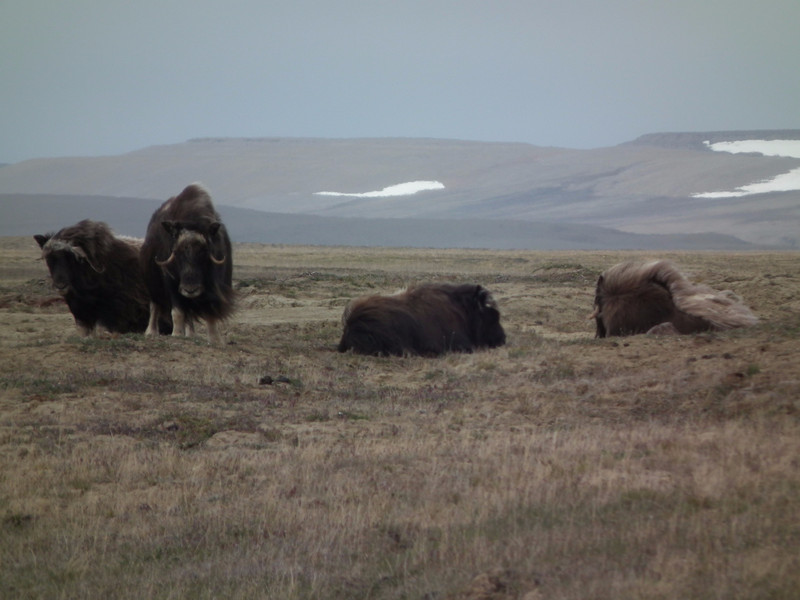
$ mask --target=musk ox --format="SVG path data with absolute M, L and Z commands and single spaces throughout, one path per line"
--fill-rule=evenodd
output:
M 93 333 L 98 325 L 116 333 L 143 332 L 148 324 L 149 299 L 139 261 L 140 240 L 115 236 L 107 224 L 86 219 L 54 233 L 33 236 L 42 250 L 42 256 L 48 267 L 54 287 L 64 298 L 75 320 L 78 329 L 84 336 Z
M 759 321 L 736 295 L 729 291 L 719 292 L 706 286 L 690 283 L 670 261 L 660 260 L 646 263 L 632 262 L 623 262 L 608 269 L 598 278 L 592 316 L 596 321 L 596 337 L 621 336 L 643 333 L 663 334 L 668 333 L 686 334 L 712 330 L 722 330 L 753 325 Z
M 223 340 L 218 325 L 232 313 L 234 302 L 234 292 L 232 286 L 232 247 L 227 231 L 212 203 L 209 193 L 199 184 L 188 185 L 179 195 L 171 198 L 155 211 L 150 220 L 140 255 L 147 289 L 150 295 L 150 320 L 145 334 L 154 336 L 157 332 L 157 321 L 163 315 L 171 314 L 173 326 L 172 336 L 192 334 L 194 321 L 201 319 L 206 322 L 210 342 L 219 345 Z
M 350 349 L 357 353 L 372 355 L 400 355 L 413 354 L 426 356 L 439 355 L 450 351 L 471 353 L 474 349 L 499 347 L 505 343 L 505 333 L 500 323 L 500 314 L 491 293 L 479 285 L 469 284 L 457 285 L 432 283 L 412 287 L 401 293 L 390 296 L 368 296 L 355 299 L 347 306 L 342 317 L 344 330 L 337 350 L 344 352 Z

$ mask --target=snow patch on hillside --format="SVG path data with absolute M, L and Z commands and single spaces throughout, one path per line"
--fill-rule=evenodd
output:
M 704 142 L 708 147 L 715 151 L 726 152 L 734 154 L 741 153 L 757 153 L 768 156 L 800 158 L 800 140 L 741 140 L 714 143 Z M 740 197 L 754 194 L 800 190 L 800 168 L 798 168 L 770 179 L 739 187 L 732 191 L 712 192 L 693 194 L 695 198 L 727 198 Z
M 444 189 L 445 187 L 440 181 L 413 181 L 394 185 L 386 187 L 381 190 L 359 193 L 352 193 L 328 191 L 316 192 L 315 195 L 328 196 L 340 196 L 360 198 L 373 198 L 388 197 L 412 195 L 422 191 L 426 191 Z

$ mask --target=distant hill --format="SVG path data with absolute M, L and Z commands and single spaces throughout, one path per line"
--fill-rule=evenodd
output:
M 720 234 L 669 234 L 661 235 L 629 233 L 591 225 L 547 223 L 518 220 L 357 218 L 323 217 L 315 215 L 281 214 L 219 205 L 219 211 L 234 241 L 281 244 L 375 246 L 455 248 L 530 249 L 534 250 L 605 249 L 645 249 L 652 250 L 685 249 L 747 250 L 755 247 L 734 237 Z M 57 230 L 85 218 L 107 222 L 118 234 L 143 237 L 151 214 L 160 205 L 160 201 L 130 198 L 0 194 L 0 205 L 4 217 L 0 223 L 0 236 L 25 236 Z
M 88 202 L 88 197 L 162 201 L 195 180 L 207 184 L 220 208 L 249 209 L 270 214 L 269 222 L 280 220 L 275 214 L 343 219 L 413 219 L 418 225 L 405 235 L 420 231 L 421 223 L 434 219 L 441 235 L 476 221 L 483 223 L 483 231 L 520 231 L 530 224 L 530 234 L 551 240 L 550 233 L 569 226 L 588 235 L 587 226 L 605 231 L 600 248 L 623 240 L 609 233 L 678 235 L 693 234 L 705 244 L 734 243 L 734 237 L 753 244 L 789 247 L 800 242 L 800 191 L 720 199 L 698 199 L 692 194 L 730 189 L 771 178 L 800 166 L 799 159 L 713 152 L 702 142 L 748 139 L 800 139 L 800 130 L 779 131 L 651 133 L 619 146 L 589 150 L 538 147 L 527 144 L 425 139 L 297 139 L 293 138 L 199 139 L 173 145 L 155 146 L 118 156 L 34 159 L 0 168 L 1 209 L 4 223 L 11 197 L 60 196 L 59 202 Z M 416 180 L 440 181 L 445 188 L 408 196 L 373 198 L 318 195 L 323 191 L 362 193 Z M 132 201 L 110 202 L 104 210 L 123 210 Z M 327 222 L 334 230 L 344 232 L 348 227 L 335 220 Z M 16 203 L 15 219 L 25 219 Z M 402 231 L 398 220 L 388 230 Z M 540 223 L 550 223 L 549 228 L 535 229 Z M 377 222 L 363 226 L 379 230 Z
M 644 146 L 657 146 L 666 148 L 706 150 L 705 142 L 713 143 L 736 140 L 765 140 L 800 139 L 800 130 L 739 130 L 708 132 L 679 132 L 646 134 L 621 145 Z

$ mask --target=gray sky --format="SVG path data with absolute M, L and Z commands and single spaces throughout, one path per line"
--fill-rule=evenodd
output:
M 213 2 L 208 0 L 0 0 L 0 163 L 37 157 L 115 154 L 196 137 L 298 136 L 303 137 L 427 137 L 526 142 L 538 145 L 586 148 L 614 145 L 651 132 L 800 127 L 800 2 L 794 0 L 229 0 Z

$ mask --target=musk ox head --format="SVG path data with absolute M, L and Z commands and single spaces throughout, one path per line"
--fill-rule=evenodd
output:
M 505 331 L 500 323 L 500 313 L 496 302 L 488 290 L 479 285 L 464 284 L 456 287 L 453 293 L 453 297 L 458 299 L 461 303 L 467 316 L 467 321 L 470 339 L 475 346 L 492 348 L 504 345 L 506 341 Z
M 42 251 L 42 258 L 47 264 L 55 289 L 63 295 L 71 291 L 90 289 L 98 285 L 99 277 L 106 269 L 104 261 L 110 250 L 114 237 L 109 227 L 104 223 L 85 220 L 75 225 L 63 229 L 56 233 L 38 234 L 33 236 Z
M 691 283 L 670 261 L 661 260 L 644 263 L 629 261 L 618 264 L 605 271 L 597 280 L 592 318 L 596 320 L 596 337 L 621 336 L 643 333 L 674 333 L 687 334 L 711 330 L 720 330 L 754 325 L 758 320 L 736 295 L 729 291 L 718 292 L 706 286 Z
M 215 285 L 213 277 L 209 277 L 215 270 L 224 269 L 228 262 L 230 251 L 228 238 L 221 223 L 216 221 L 203 226 L 166 220 L 161 223 L 169 239 L 169 256 L 163 260 L 154 260 L 162 268 L 166 274 L 177 282 L 179 293 L 186 298 L 192 299 L 200 297 L 204 292 L 210 292 Z

